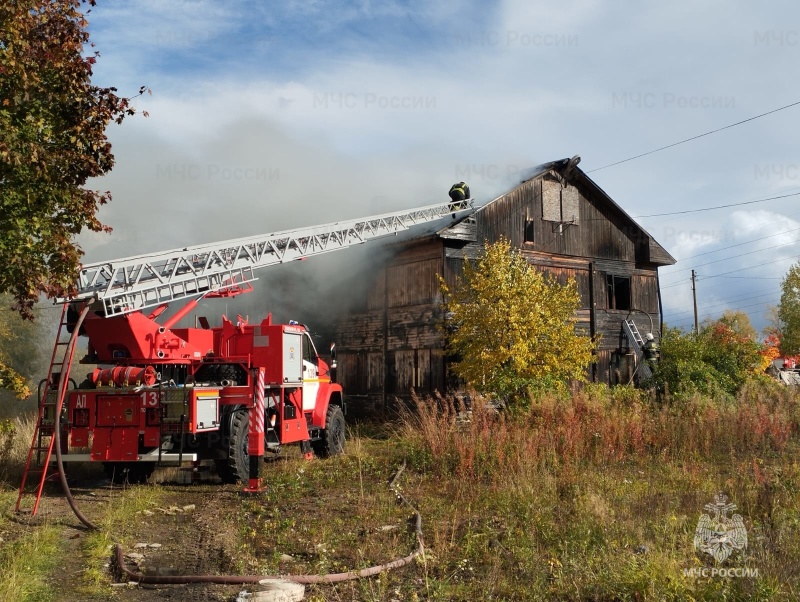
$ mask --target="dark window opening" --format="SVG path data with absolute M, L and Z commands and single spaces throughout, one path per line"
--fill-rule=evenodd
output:
M 608 274 L 607 279 L 608 309 L 627 310 L 631 310 L 631 296 L 630 277 L 619 276 Z
M 535 223 L 533 219 L 527 219 L 525 223 L 524 236 L 524 242 L 528 242 L 530 243 L 535 242 L 534 237 L 534 225 Z

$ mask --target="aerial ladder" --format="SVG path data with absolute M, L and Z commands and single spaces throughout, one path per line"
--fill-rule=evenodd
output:
M 253 236 L 88 264 L 81 266 L 74 296 L 57 299 L 64 307 L 47 379 L 40 392 L 40 411 L 25 467 L 16 506 L 18 512 L 26 494 L 34 498 L 31 510 L 35 515 L 48 475 L 48 467 L 56 438 L 62 431 L 54 432 L 53 418 L 61 414 L 68 387 L 76 340 L 84 320 L 91 311 L 93 319 L 99 316 L 118 321 L 124 316 L 155 307 L 146 318 L 142 317 L 138 323 L 147 322 L 158 329 L 141 338 L 156 338 L 173 326 L 202 298 L 234 296 L 252 289 L 250 283 L 256 280 L 255 270 L 343 249 L 373 240 L 399 234 L 416 226 L 449 218 L 456 221 L 474 212 L 473 198 L 458 202 L 453 201 L 362 218 Z M 155 320 L 171 302 L 189 300 L 187 304 L 161 325 L 155 324 Z M 145 385 L 152 384 L 146 372 L 137 372 Z M 69 314 L 68 307 L 82 308 L 79 316 Z M 160 351 L 157 358 L 171 359 Z M 67 342 L 61 334 L 66 332 L 71 334 Z
M 473 210 L 473 199 L 458 202 L 450 202 L 352 220 L 201 245 L 85 265 L 80 269 L 76 296 L 59 302 L 68 302 L 95 299 L 101 301 L 105 317 L 133 312 L 149 307 L 225 289 L 235 283 L 244 284 L 258 279 L 253 274 L 256 269 L 343 249 L 375 239 L 400 233 L 413 227 L 451 215 L 455 220 Z

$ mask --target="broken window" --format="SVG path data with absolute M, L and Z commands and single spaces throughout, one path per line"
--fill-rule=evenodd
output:
M 608 309 L 627 310 L 631 310 L 631 292 L 630 277 L 607 274 L 607 283 Z
M 534 220 L 529 217 L 525 220 L 524 235 L 524 242 L 529 243 L 535 242 L 534 226 L 535 224 Z

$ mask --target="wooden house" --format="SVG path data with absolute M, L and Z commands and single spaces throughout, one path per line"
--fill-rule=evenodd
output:
M 448 373 L 442 330 L 436 326 L 442 319 L 439 274 L 451 285 L 462 272 L 464 261 L 478 257 L 486 243 L 505 237 L 536 267 L 555 276 L 561 282 L 574 277 L 581 296 L 578 327 L 591 336 L 600 335 L 596 363 L 589 367 L 589 379 L 612 384 L 630 380 L 636 358 L 622 324 L 631 318 L 642 336 L 651 331 L 659 339 L 661 312 L 658 267 L 675 264 L 675 259 L 577 166 L 579 157 L 543 164 L 515 188 L 479 208 L 469 217 L 439 223 L 412 239 L 395 245 L 372 273 L 363 302 L 337 323 L 336 336 L 339 367 L 337 377 L 350 397 L 363 397 L 385 402 L 395 397 L 407 397 L 412 389 L 423 394 L 446 391 L 454 384 Z

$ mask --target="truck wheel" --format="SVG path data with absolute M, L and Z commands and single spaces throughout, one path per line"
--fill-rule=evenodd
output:
M 147 482 L 147 481 L 154 471 L 155 465 L 153 462 L 103 462 L 104 474 L 115 484 L 138 484 Z
M 237 482 L 235 481 L 247 482 L 249 477 L 248 433 L 249 429 L 249 412 L 245 411 L 235 411 L 231 420 L 228 448 L 228 456 L 227 465 L 223 471 L 218 471 L 224 482 Z
M 230 467 L 228 459 L 216 459 L 215 462 L 216 472 L 224 484 L 232 484 L 238 482 L 237 476 Z
M 328 408 L 326 419 L 326 427 L 322 432 L 320 440 L 312 442 L 312 448 L 317 456 L 326 457 L 343 453 L 345 441 L 345 422 L 344 415 L 340 406 L 332 405 Z

